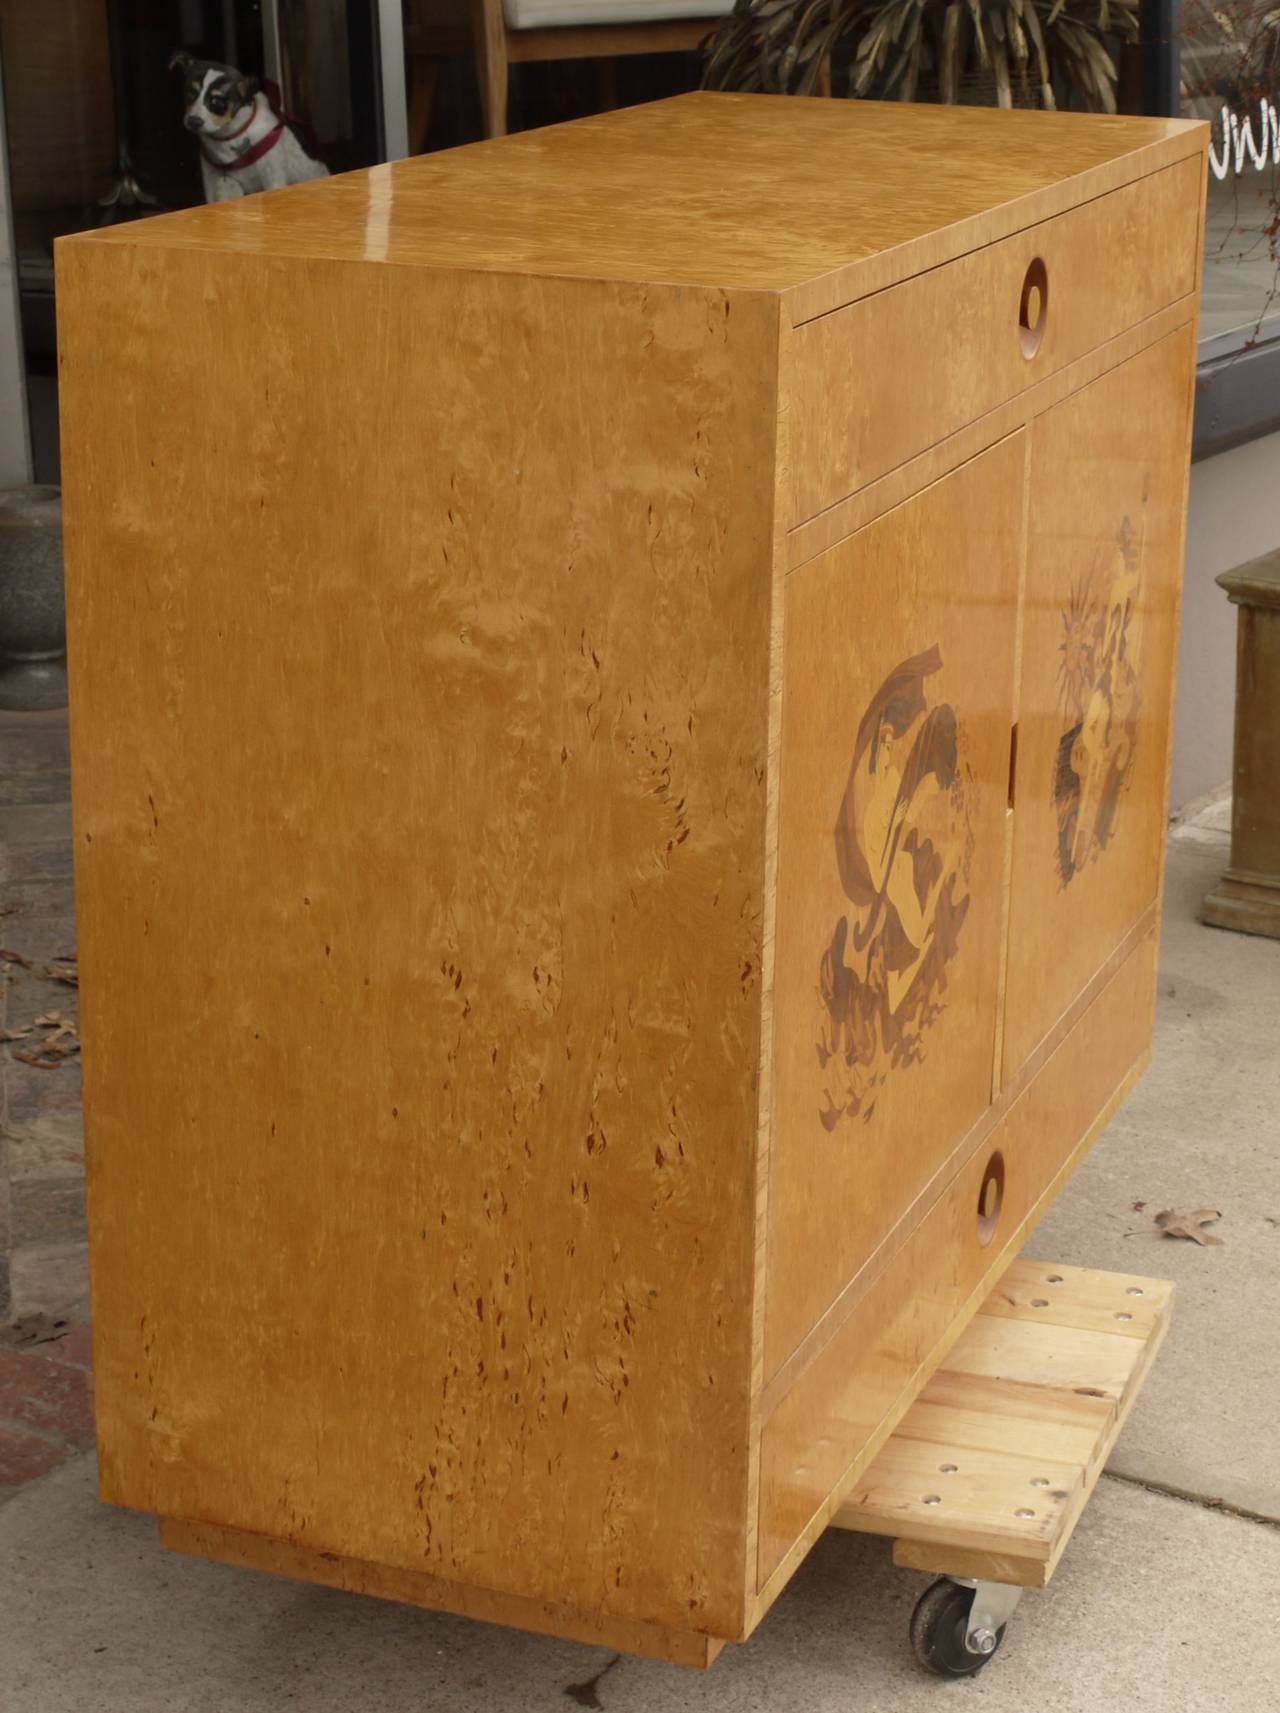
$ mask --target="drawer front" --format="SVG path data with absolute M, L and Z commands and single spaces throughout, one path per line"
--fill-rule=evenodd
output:
M 884 1441 L 1014 1254 L 1082 1143 L 1089 1142 L 1129 1074 L 1150 1047 L 1157 937 L 1147 934 L 905 1243 L 896 1251 L 849 1316 L 765 1421 L 761 1454 L 758 1585 L 762 1588 L 836 1491 L 846 1489 Z M 996 1175 L 1002 1186 L 996 1208 L 985 1205 L 987 1186 Z
M 1194 289 L 1199 265 L 1198 236 L 1204 169 L 1198 158 L 1179 163 L 1060 216 L 801 326 L 794 334 L 789 380 L 793 527 Z
M 774 979 L 774 1071 L 768 1199 L 769 1271 L 764 1370 L 772 1375 L 897 1224 L 991 1101 L 1000 956 L 1025 436 L 1019 431 L 787 578 Z
M 1171 698 L 1181 568 L 1189 411 L 1194 370 L 1193 330 L 1187 326 L 1039 416 L 1030 428 L 1029 519 L 1017 733 L 1003 1075 L 1011 1078 L 1156 897 L 1165 829 Z

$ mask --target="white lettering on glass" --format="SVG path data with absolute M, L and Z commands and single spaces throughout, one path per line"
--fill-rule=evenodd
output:
M 1211 169 L 1218 180 L 1224 180 L 1233 170 L 1237 175 L 1245 170 L 1246 158 L 1254 170 L 1264 171 L 1268 164 L 1280 165 L 1280 115 L 1275 104 L 1264 97 L 1259 99 L 1256 140 L 1254 133 L 1254 120 L 1251 115 L 1239 116 L 1224 104 L 1210 141 L 1209 158 Z

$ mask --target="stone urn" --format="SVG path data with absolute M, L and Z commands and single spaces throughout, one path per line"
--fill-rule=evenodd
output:
M 36 710 L 66 706 L 67 690 L 60 492 L 57 487 L 36 485 L 0 492 L 0 709 Z

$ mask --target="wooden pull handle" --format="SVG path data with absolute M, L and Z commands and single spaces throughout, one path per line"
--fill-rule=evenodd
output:
M 1041 257 L 1035 257 L 1027 268 L 1022 287 L 1019 314 L 1019 337 L 1023 357 L 1033 359 L 1039 349 L 1047 320 L 1049 301 L 1049 288 L 1046 265 Z

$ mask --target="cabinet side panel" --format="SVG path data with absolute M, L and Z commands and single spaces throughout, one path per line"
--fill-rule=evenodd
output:
M 76 823 L 101 1477 L 107 1499 L 392 1567 L 711 1634 L 736 1634 L 743 1616 L 777 303 L 721 295 L 80 243 L 60 251 Z

